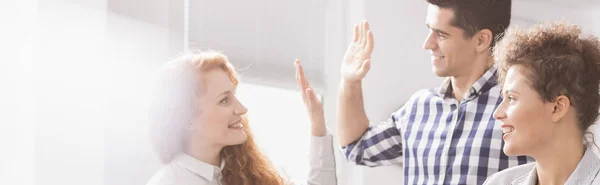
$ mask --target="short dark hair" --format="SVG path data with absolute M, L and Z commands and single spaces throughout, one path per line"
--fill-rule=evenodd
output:
M 564 23 L 551 23 L 536 26 L 528 30 L 510 29 L 494 50 L 494 55 L 498 61 L 499 83 L 502 84 L 510 67 L 516 65 L 523 65 L 528 81 L 545 102 L 550 102 L 560 95 L 564 95 L 568 97 L 576 111 L 580 129 L 584 132 L 595 122 L 599 114 L 600 100 L 599 86 L 600 82 L 600 41 L 595 36 L 581 37 L 581 27 Z
M 506 29 L 509 27 L 511 18 L 511 8 L 512 0 L 427 0 L 428 3 L 435 5 L 441 8 L 445 8 L 453 10 L 454 14 L 454 19 L 451 24 L 464 30 L 466 38 L 472 38 L 475 34 L 477 32 L 484 29 L 489 29 L 492 33 L 493 38 L 490 45 L 490 49 L 494 47 L 497 40 L 501 39 Z

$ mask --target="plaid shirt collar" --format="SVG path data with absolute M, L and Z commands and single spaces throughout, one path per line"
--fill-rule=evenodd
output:
M 463 99 L 464 101 L 468 101 L 476 98 L 479 94 L 488 90 L 497 84 L 496 66 L 492 66 L 470 87 L 468 95 L 467 93 Z M 449 98 L 453 98 L 453 91 L 452 87 L 451 78 L 447 77 L 442 84 L 438 90 L 438 96 L 445 98 L 443 99 Z

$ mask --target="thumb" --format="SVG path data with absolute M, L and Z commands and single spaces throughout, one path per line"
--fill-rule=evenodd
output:
M 361 66 L 358 71 L 358 75 L 361 77 L 365 77 L 367 72 L 369 71 L 370 67 L 370 59 L 366 59 Z

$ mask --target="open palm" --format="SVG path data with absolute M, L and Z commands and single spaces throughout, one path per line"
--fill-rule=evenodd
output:
M 305 75 L 301 64 L 298 58 L 295 62 L 296 70 L 296 79 L 297 83 L 301 90 L 301 95 L 308 112 L 311 123 L 311 132 L 313 136 L 324 136 L 327 132 L 325 124 L 324 112 L 323 107 L 321 102 L 316 95 L 310 84 L 307 80 Z
M 363 79 L 370 68 L 370 61 L 374 46 L 374 42 L 373 35 L 369 28 L 369 25 L 367 21 L 363 21 L 360 25 L 354 25 L 353 37 L 353 41 L 349 46 L 346 52 L 342 63 L 341 72 L 344 79 L 349 82 L 354 82 L 359 81 Z

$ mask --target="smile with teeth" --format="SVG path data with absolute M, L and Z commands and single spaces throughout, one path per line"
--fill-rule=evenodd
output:
M 432 57 L 436 60 L 440 60 L 446 57 L 442 56 L 434 56 Z
M 514 127 L 504 127 L 503 129 L 503 133 L 506 134 L 511 133 L 514 129 Z
M 232 124 L 227 127 L 232 128 L 234 129 L 237 128 L 243 128 L 243 126 L 241 122 L 237 122 L 239 123 Z

